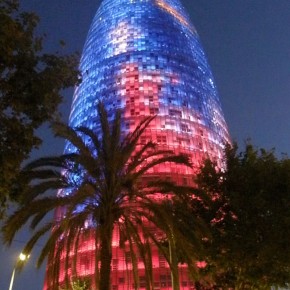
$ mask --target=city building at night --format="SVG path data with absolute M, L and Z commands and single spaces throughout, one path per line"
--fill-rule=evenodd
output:
M 227 126 L 225 122 L 213 76 L 196 31 L 179 0 L 103 0 L 92 22 L 83 51 L 80 66 L 84 81 L 75 89 L 69 122 L 72 127 L 84 126 L 94 129 L 98 127 L 97 104 L 101 100 L 110 114 L 118 109 L 122 109 L 122 128 L 124 135 L 133 131 L 144 116 L 157 115 L 140 139 L 141 144 L 153 139 L 162 148 L 186 154 L 190 157 L 194 166 L 193 169 L 175 165 L 169 166 L 157 166 L 149 175 L 154 176 L 166 176 L 171 177 L 180 184 L 191 184 L 193 175 L 204 158 L 209 157 L 220 165 L 224 144 L 230 141 Z M 117 290 L 133 289 L 132 277 L 126 273 L 130 270 L 125 252 L 118 247 L 119 231 L 115 230 L 113 239 L 112 282 L 112 289 Z M 79 276 L 90 277 L 94 276 L 94 245 L 93 236 L 86 236 L 77 254 L 79 256 L 77 270 Z M 154 289 L 172 289 L 169 268 L 163 257 L 158 253 L 157 249 L 153 249 Z M 186 267 L 181 265 L 181 290 L 194 289 L 186 274 Z M 73 150 L 72 145 L 66 144 L 65 153 Z M 142 282 L 144 267 L 140 266 L 140 281 Z M 60 285 L 64 278 L 64 273 L 60 273 L 59 281 Z M 49 289 L 50 282 L 47 278 L 45 289 Z M 49 268 L 54 261 L 48 261 Z

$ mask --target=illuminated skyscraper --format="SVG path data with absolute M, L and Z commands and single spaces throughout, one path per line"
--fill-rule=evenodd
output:
M 208 156 L 219 163 L 225 142 L 229 142 L 229 136 L 214 80 L 196 31 L 179 0 L 103 0 L 90 28 L 81 59 L 80 68 L 84 81 L 75 89 L 69 124 L 74 127 L 82 125 L 94 129 L 98 127 L 96 105 L 101 99 L 110 113 L 119 108 L 123 110 L 122 128 L 124 133 L 132 132 L 142 118 L 149 115 L 158 115 L 141 138 L 141 142 L 153 140 L 165 149 L 172 149 L 177 153 L 182 152 L 190 156 L 196 169 L 203 159 Z M 124 273 L 128 267 L 126 256 L 118 247 L 118 233 L 115 231 L 114 251 L 112 265 L 112 290 L 134 289 L 132 279 Z M 170 273 L 163 257 L 156 252 L 153 260 L 155 289 L 171 289 Z M 79 249 L 79 274 L 85 276 L 93 276 L 94 268 L 92 259 L 94 244 L 89 237 L 84 239 L 83 248 Z M 161 175 L 172 177 L 181 184 L 190 184 L 194 170 L 178 166 L 165 167 L 159 165 L 150 175 Z M 182 285 L 181 289 L 193 289 L 185 275 L 181 280 Z M 66 152 L 72 149 L 70 145 L 66 145 Z M 142 281 L 142 270 L 140 270 L 140 281 Z

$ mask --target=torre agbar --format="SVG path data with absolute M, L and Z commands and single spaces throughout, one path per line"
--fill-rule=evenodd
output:
M 151 140 L 157 143 L 160 149 L 170 149 L 177 153 L 187 154 L 192 161 L 193 169 L 178 165 L 155 166 L 149 173 L 150 178 L 161 176 L 169 177 L 180 184 L 191 184 L 195 173 L 204 158 L 209 157 L 220 165 L 224 146 L 230 139 L 213 76 L 196 31 L 179 0 L 103 0 L 92 22 L 83 51 L 80 66 L 83 79 L 75 91 L 72 104 L 69 125 L 73 127 L 85 126 L 95 130 L 99 129 L 97 106 L 99 100 L 103 102 L 107 111 L 113 114 L 118 109 L 122 109 L 122 133 L 131 133 L 145 116 L 156 115 L 139 140 L 144 144 Z M 126 250 L 119 248 L 119 234 L 116 228 L 113 235 L 113 256 L 111 266 L 111 289 L 116 290 L 135 289 L 131 265 Z M 93 233 L 80 237 L 81 245 L 77 250 L 77 276 L 92 279 L 95 273 L 94 254 L 95 246 Z M 172 290 L 170 270 L 165 258 L 152 246 L 152 257 L 154 289 Z M 195 289 L 187 274 L 186 265 L 180 265 L 180 289 L 184 290 Z M 144 266 L 141 261 L 138 265 L 140 289 L 145 289 Z M 68 271 L 60 270 L 58 285 L 62 285 L 66 275 L 73 275 Z M 50 279 L 47 277 L 44 289 L 50 290 Z M 66 144 L 65 153 L 74 150 L 70 144 Z M 49 260 L 47 268 L 52 267 L 53 261 Z

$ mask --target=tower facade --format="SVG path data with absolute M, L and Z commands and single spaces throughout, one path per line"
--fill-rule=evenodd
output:
M 179 0 L 104 0 L 96 14 L 88 34 L 82 56 L 80 67 L 84 80 L 76 90 L 74 95 L 70 118 L 70 125 L 75 126 L 83 125 L 93 129 L 97 118 L 96 104 L 100 99 L 105 103 L 107 110 L 113 111 L 120 107 L 123 111 L 123 132 L 131 132 L 143 116 L 158 114 L 148 137 L 161 144 L 190 154 L 195 165 L 199 165 L 201 160 L 207 155 L 218 160 L 221 156 L 224 143 L 230 140 L 213 77 L 195 29 Z
M 179 0 L 103 0 L 92 22 L 84 48 L 80 64 L 83 81 L 76 89 L 74 94 L 69 123 L 73 127 L 84 126 L 94 129 L 98 127 L 97 104 L 101 99 L 109 113 L 122 109 L 122 130 L 125 134 L 133 131 L 144 116 L 157 115 L 140 139 L 141 144 L 153 139 L 162 148 L 186 154 L 191 158 L 194 168 L 192 169 L 174 165 L 170 167 L 158 166 L 149 175 L 167 176 L 182 184 L 190 184 L 197 168 L 204 158 L 208 157 L 220 164 L 223 151 L 224 143 L 230 142 L 228 130 L 225 122 L 213 76 L 196 31 Z M 112 266 L 112 289 L 117 290 L 134 289 L 130 276 L 123 273 L 130 268 L 125 253 L 118 248 L 118 233 L 114 232 L 114 246 Z M 95 274 L 92 260 L 94 248 L 93 236 L 84 237 L 83 247 L 79 251 L 79 274 L 87 277 Z M 155 289 L 172 289 L 169 269 L 164 260 L 156 251 L 153 258 Z M 194 289 L 186 275 L 181 280 L 181 289 Z M 73 149 L 67 144 L 65 150 L 67 152 Z M 142 269 L 140 269 L 140 279 L 142 287 Z

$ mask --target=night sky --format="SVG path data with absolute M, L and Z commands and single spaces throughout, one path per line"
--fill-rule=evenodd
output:
M 236 141 L 242 146 L 246 140 L 251 139 L 254 145 L 268 149 L 275 148 L 278 156 L 282 153 L 290 153 L 290 21 L 290 0 L 182 0 L 199 34 L 215 78 L 226 119 L 232 139 Z M 34 11 L 42 18 L 39 27 L 39 34 L 46 33 L 45 49 L 51 52 L 58 49 L 58 40 L 63 40 L 67 43 L 64 52 L 81 51 L 92 19 L 100 3 L 100 0 L 20 0 L 22 6 L 25 10 Z M 0 258 L 0 290 L 8 289 L 13 264 L 27 234 L 23 232 L 10 250 L 1 247 Z M 33 256 L 22 273 L 16 276 L 14 290 L 42 290 L 44 270 L 36 272 Z M 45 127 L 39 133 L 45 140 L 43 148 L 38 152 L 33 153 L 37 156 L 62 153 L 63 142 L 55 142 Z M 69 91 L 61 110 L 66 121 L 70 108 L 72 91 Z

